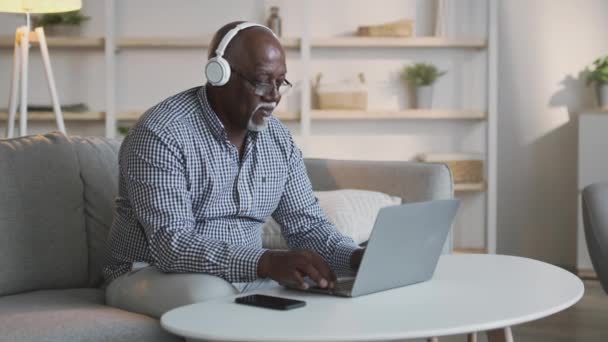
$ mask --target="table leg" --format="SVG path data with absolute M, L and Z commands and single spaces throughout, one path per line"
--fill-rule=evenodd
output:
M 510 327 L 504 327 L 506 328 L 487 331 L 486 333 L 488 338 L 488 342 L 514 342 L 512 333 Z
M 467 335 L 467 342 L 477 342 L 477 335 L 474 331 L 474 333 L 471 333 Z

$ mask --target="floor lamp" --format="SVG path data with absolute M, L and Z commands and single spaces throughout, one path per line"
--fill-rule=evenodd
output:
M 18 97 L 20 94 L 20 120 L 19 127 L 21 136 L 27 135 L 27 105 L 29 52 L 30 42 L 38 42 L 40 49 L 52 102 L 54 114 L 59 131 L 66 133 L 50 61 L 46 40 L 43 28 L 39 27 L 32 31 L 30 14 L 35 13 L 53 13 L 73 11 L 80 9 L 82 5 L 81 0 L 0 0 L 0 12 L 17 13 L 22 13 L 26 15 L 26 25 L 17 28 L 15 36 L 13 67 L 9 105 L 9 115 L 7 125 L 7 138 L 13 138 Z M 21 90 L 19 95 L 19 85 Z

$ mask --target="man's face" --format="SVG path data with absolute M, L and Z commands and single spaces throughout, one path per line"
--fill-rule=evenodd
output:
M 284 52 L 275 44 L 262 44 L 247 58 L 237 58 L 236 62 L 229 61 L 233 69 L 229 83 L 230 91 L 233 97 L 229 102 L 232 123 L 239 128 L 254 131 L 260 131 L 266 128 L 271 115 L 281 98 L 278 87 L 285 80 L 286 70 Z

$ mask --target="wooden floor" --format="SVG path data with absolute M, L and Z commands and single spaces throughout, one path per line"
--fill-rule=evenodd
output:
M 544 319 L 513 327 L 514 342 L 608 342 L 608 298 L 597 281 L 585 281 L 585 295 L 577 304 L 566 310 Z M 441 337 L 438 342 L 466 342 L 466 336 Z M 478 334 L 478 342 L 486 342 L 485 334 Z M 408 340 L 419 342 L 424 340 Z

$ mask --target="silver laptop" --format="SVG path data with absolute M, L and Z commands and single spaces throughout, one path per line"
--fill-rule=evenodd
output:
M 310 287 L 303 291 L 314 292 L 346 297 L 355 297 L 426 281 L 432 277 L 459 205 L 459 200 L 438 200 L 426 202 L 412 203 L 382 208 L 378 214 L 362 260 L 358 271 L 354 277 L 339 277 L 334 289 L 324 289 L 319 287 L 311 280 L 307 278 Z M 301 290 L 297 287 L 287 286 L 291 288 Z

